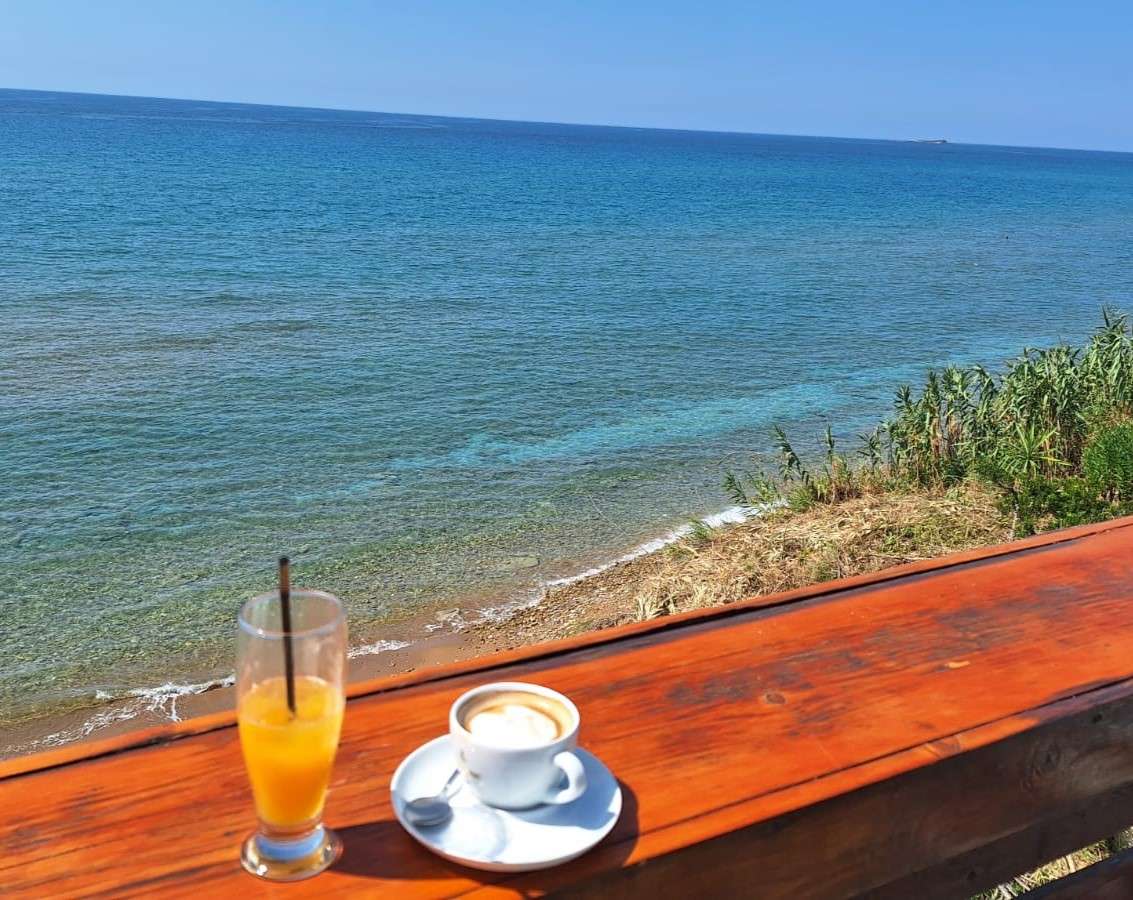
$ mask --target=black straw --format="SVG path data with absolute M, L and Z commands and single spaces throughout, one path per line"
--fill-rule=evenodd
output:
M 289 560 L 287 556 L 279 558 L 279 592 L 281 608 L 287 699 L 288 708 L 293 716 L 296 712 L 291 614 L 290 603 L 290 585 Z

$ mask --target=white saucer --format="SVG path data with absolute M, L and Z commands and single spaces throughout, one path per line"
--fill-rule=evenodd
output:
M 544 805 L 528 810 L 508 811 L 486 806 L 464 784 L 452 798 L 453 816 L 444 824 L 422 828 L 410 824 L 404 816 L 404 805 L 409 799 L 437 794 L 456 765 L 456 757 L 447 734 L 420 746 L 400 764 L 391 781 L 392 804 L 398 820 L 414 839 L 439 856 L 466 866 L 491 871 L 514 872 L 547 868 L 575 858 L 592 848 L 610 832 L 618 820 L 622 806 L 621 788 L 612 774 L 591 752 L 576 750 L 587 774 L 588 788 L 579 799 L 564 805 Z

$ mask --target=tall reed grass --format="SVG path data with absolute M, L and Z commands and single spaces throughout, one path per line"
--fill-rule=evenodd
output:
M 777 478 L 760 471 L 725 476 L 725 488 L 735 502 L 746 505 L 784 496 L 796 508 L 816 503 L 831 503 L 896 486 L 944 487 L 975 477 L 1000 489 L 1004 505 L 1014 514 L 1017 534 L 1101 519 L 1133 511 L 1133 334 L 1126 314 L 1105 308 L 1101 325 L 1084 347 L 1061 345 L 1044 349 L 1027 348 L 996 373 L 981 366 L 929 370 L 919 390 L 905 384 L 898 389 L 892 414 L 871 432 L 860 437 L 860 446 L 852 457 L 838 450 L 831 428 L 826 429 L 819 454 L 801 455 L 780 427 L 774 428 L 779 467 Z

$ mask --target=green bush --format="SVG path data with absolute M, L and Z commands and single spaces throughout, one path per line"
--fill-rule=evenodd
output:
M 1109 500 L 1120 502 L 1133 501 L 1133 423 L 1123 422 L 1104 429 L 1087 445 L 1083 453 L 1082 469 L 1086 479 L 1097 493 Z
M 780 463 L 777 483 L 763 474 L 745 477 L 729 474 L 725 485 L 737 503 L 750 505 L 750 497 L 783 499 L 793 510 L 834 503 L 900 484 L 942 489 L 972 478 L 991 484 L 1002 496 L 1004 509 L 1015 518 L 1017 534 L 1099 521 L 1133 512 L 1133 331 L 1125 314 L 1106 309 L 1100 326 L 1085 345 L 1026 349 L 997 373 L 979 366 L 929 371 L 919 391 L 907 385 L 899 388 L 891 415 L 873 430 L 863 435 L 854 461 L 837 449 L 831 428 L 826 428 L 823 454 L 799 454 L 780 427 L 773 428 Z
M 1080 477 L 1057 479 L 1034 477 L 1021 482 L 1005 498 L 1006 511 L 1014 513 L 1017 518 L 1015 531 L 1018 536 L 1030 535 L 1040 531 L 1102 521 L 1118 513 L 1111 504 L 1104 500 L 1089 481 Z

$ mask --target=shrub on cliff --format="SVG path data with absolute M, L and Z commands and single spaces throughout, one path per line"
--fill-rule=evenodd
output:
M 1084 476 L 1100 495 L 1114 502 L 1133 502 L 1133 422 L 1121 422 L 1100 431 L 1084 450 L 1082 467 Z
M 904 385 L 898 390 L 892 415 L 862 439 L 855 460 L 838 451 L 829 426 L 816 466 L 801 455 L 779 426 L 774 431 L 780 463 L 777 481 L 760 472 L 742 475 L 729 472 L 724 484 L 734 501 L 747 506 L 777 495 L 796 508 L 840 501 L 889 487 L 911 485 L 937 489 L 972 477 L 996 486 L 1014 517 L 1018 535 L 1041 529 L 1094 521 L 1133 511 L 1133 337 L 1126 315 L 1106 309 L 1102 324 L 1084 347 L 1027 348 L 998 374 L 979 366 L 929 371 L 919 391 Z

